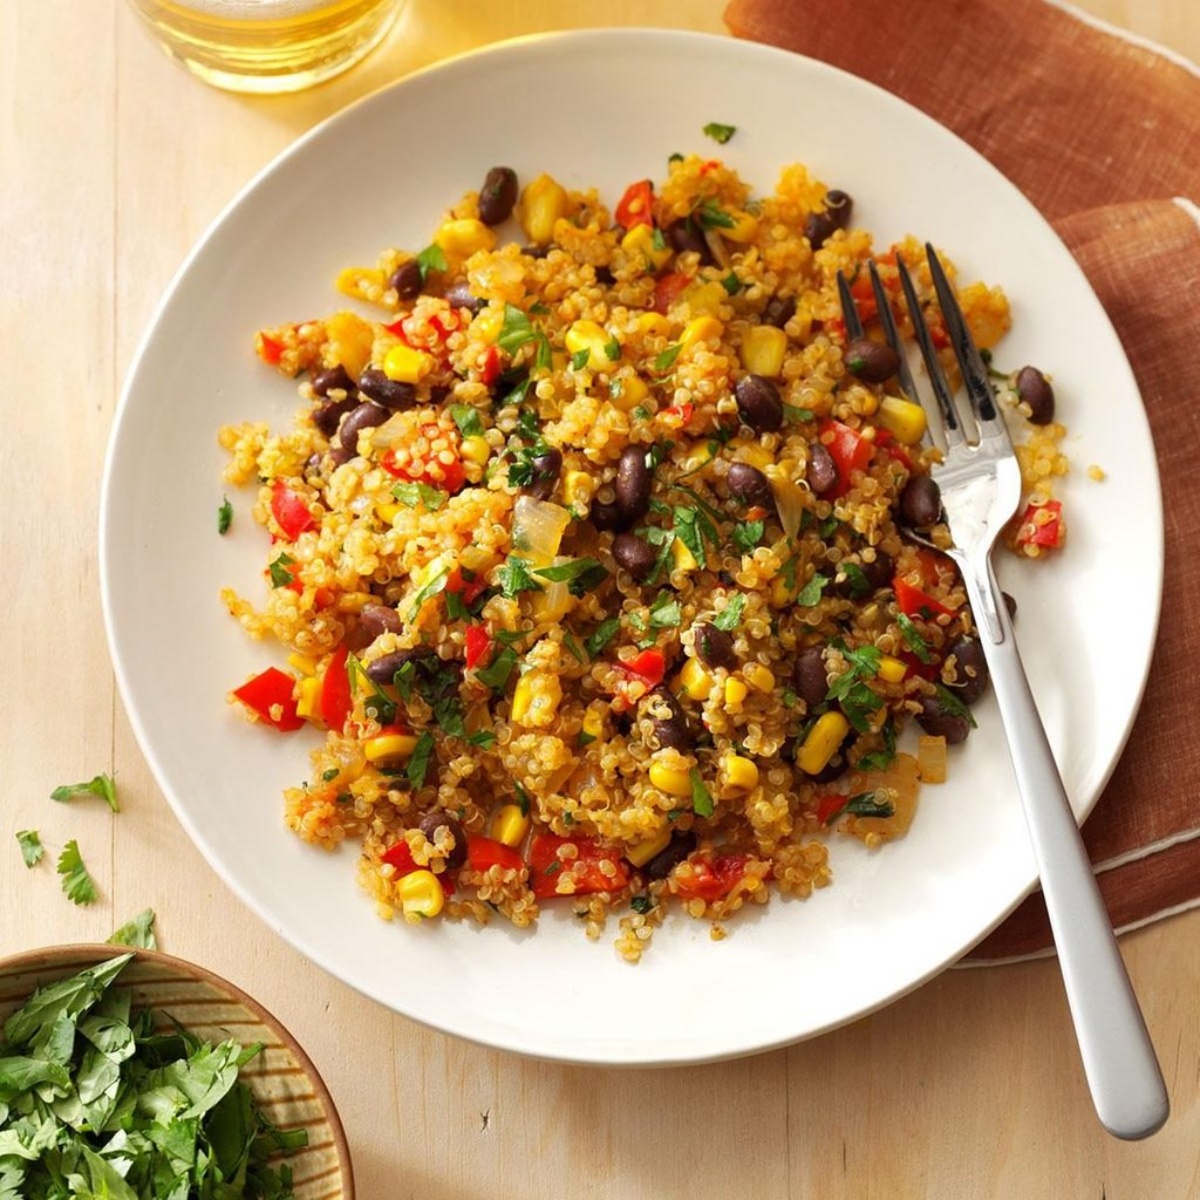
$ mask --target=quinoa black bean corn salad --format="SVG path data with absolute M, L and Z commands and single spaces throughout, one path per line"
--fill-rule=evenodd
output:
M 286 646 L 288 669 L 270 667 L 230 693 L 250 717 L 284 732 L 312 725 L 326 731 L 307 782 L 286 792 L 287 823 L 308 842 L 361 841 L 360 880 L 384 917 L 535 920 L 544 904 L 571 905 L 597 937 L 610 910 L 621 910 L 618 950 L 635 962 L 669 908 L 715 921 L 775 890 L 802 898 L 830 881 L 829 835 L 848 834 L 875 846 L 909 829 L 921 785 L 945 778 L 948 745 L 965 740 L 988 676 L 963 591 L 951 561 L 905 535 L 948 546 L 921 407 L 899 393 L 894 352 L 873 338 L 848 344 L 835 282 L 844 273 L 874 332 L 866 259 L 874 253 L 890 297 L 898 297 L 897 256 L 910 267 L 944 347 L 920 242 L 878 248 L 852 221 L 852 199 L 791 165 L 761 198 L 720 160 L 675 156 L 662 183 L 634 182 L 611 212 L 595 191 L 571 192 L 546 174 L 524 183 L 500 167 L 447 213 L 424 250 L 387 249 L 375 266 L 344 270 L 336 284 L 359 308 L 258 333 L 258 356 L 299 383 L 303 407 L 287 433 L 250 423 L 222 430 L 231 484 L 258 484 L 254 517 L 272 536 L 262 607 L 226 589 L 223 599 L 248 633 Z M 1050 485 L 1065 470 L 1048 379 L 1029 367 L 996 383 L 1024 434 L 1029 507 L 1012 529 L 1012 547 L 1035 557 L 1061 545 L 1066 525 Z M 1004 294 L 977 282 L 959 293 L 978 345 L 994 347 L 1011 322 Z M 915 755 L 897 748 L 902 729 L 920 725 Z M 902 299 L 894 299 L 900 329 L 912 332 Z

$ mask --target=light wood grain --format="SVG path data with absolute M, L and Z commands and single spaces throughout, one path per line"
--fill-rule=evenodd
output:
M 194 240 L 249 177 L 299 134 L 351 100 L 427 63 L 510 35 L 585 25 L 659 24 L 722 32 L 720 0 L 651 5 L 632 1 L 498 0 L 485 4 L 414 0 L 383 48 L 347 76 L 293 99 L 248 100 L 207 89 L 166 61 L 119 4 L 65 0 L 8 0 L 0 9 L 0 322 L 4 342 L 0 436 L 7 487 L 0 538 L 6 600 L 0 654 L 7 671 L 0 734 L 5 772 L 0 842 L 0 954 L 61 941 L 98 940 L 147 904 L 159 911 L 164 949 L 202 963 L 249 991 L 283 1019 L 313 1057 L 335 1096 L 353 1148 L 360 1195 L 368 1200 L 496 1200 L 497 1196 L 782 1198 L 1101 1197 L 1118 1200 L 1200 1197 L 1200 1022 L 1200 912 L 1170 920 L 1122 940 L 1166 1073 L 1175 1112 L 1163 1133 L 1139 1146 L 1113 1142 L 1094 1123 L 1056 969 L 1052 962 L 950 972 L 882 1012 L 813 1042 L 728 1065 L 640 1072 L 574 1069 L 525 1061 L 447 1038 L 396 1017 L 318 971 L 239 904 L 186 838 L 154 784 L 116 696 L 102 629 L 97 580 L 96 515 L 102 454 L 121 379 L 159 295 Z M 1200 13 L 1193 0 L 1088 1 L 1084 9 L 1200 59 Z M 26 872 L 12 834 L 36 826 L 53 857 L 74 836 L 103 891 L 97 905 L 77 910 L 62 897 L 50 860 Z M 101 803 L 51 804 L 52 786 L 115 769 L 124 809 L 116 818 Z M 754 1002 L 788 1004 L 785 994 Z

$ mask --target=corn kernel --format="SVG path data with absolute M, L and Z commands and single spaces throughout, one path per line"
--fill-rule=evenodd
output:
M 672 544 L 673 570 L 689 573 L 697 569 L 698 563 L 695 557 L 688 547 L 677 537 Z
M 389 502 L 379 502 L 374 507 L 375 513 L 384 524 L 390 526 L 401 510 L 401 505 Z
M 752 241 L 757 233 L 759 224 L 757 218 L 750 214 L 743 211 L 736 211 L 729 214 L 734 219 L 734 224 L 729 227 L 722 227 L 719 232 L 723 238 L 736 244 L 743 245 Z
M 310 676 L 315 675 L 317 665 L 314 660 L 297 652 L 293 652 L 287 656 L 287 664 L 302 674 Z
M 562 490 L 564 504 L 568 507 L 585 504 L 590 498 L 592 494 L 592 476 L 586 471 L 568 469 L 562 473 Z
M 491 448 L 485 437 L 481 435 L 471 435 L 463 438 L 461 445 L 461 453 L 464 458 L 481 466 L 487 463 L 491 455 Z
M 423 869 L 419 869 L 404 876 L 397 885 L 397 890 L 405 917 L 413 922 L 437 916 L 443 909 L 445 894 L 441 884 L 434 872 Z
M 518 847 L 524 839 L 530 825 L 530 819 L 517 804 L 509 804 L 501 807 L 494 816 L 491 825 L 491 835 L 493 839 L 511 847 Z
M 484 343 L 494 343 L 499 336 L 503 328 L 503 313 L 492 307 L 488 307 L 479 312 L 471 323 L 471 330 L 473 334 L 477 334 Z
M 377 597 L 368 592 L 353 592 L 340 595 L 336 603 L 336 610 L 343 613 L 361 613 L 365 607 L 378 601 Z
M 726 754 L 723 763 L 726 783 L 729 787 L 747 791 L 752 790 L 759 782 L 759 771 L 757 765 L 750 759 L 734 754 Z
M 749 691 L 748 687 L 742 680 L 732 677 L 727 677 L 724 687 L 724 699 L 726 706 L 736 709 L 745 701 Z
M 697 659 L 688 659 L 680 671 L 680 682 L 683 689 L 690 698 L 700 701 L 705 700 L 710 694 L 714 685 L 714 681 Z
M 383 363 L 383 371 L 390 380 L 412 384 L 416 383 L 433 368 L 434 362 L 430 355 L 401 343 L 394 346 L 386 353 Z
M 325 323 L 325 331 L 329 340 L 325 352 L 325 365 L 330 366 L 336 364 L 343 365 L 352 378 L 358 378 L 369 362 L 374 342 L 374 330 L 371 324 L 355 313 L 343 310 L 330 316 Z
M 645 224 L 639 224 L 632 227 L 624 236 L 621 242 L 622 250 L 632 256 L 644 255 L 650 271 L 657 271 L 669 261 L 673 253 L 660 231 Z
M 668 337 L 671 328 L 670 323 L 665 316 L 657 312 L 643 312 L 637 319 L 637 326 L 640 331 L 650 336 Z
M 588 354 L 588 364 L 594 368 L 601 369 L 619 360 L 620 354 L 620 345 L 598 323 L 588 320 L 580 320 L 573 323 L 564 336 L 564 343 L 567 350 L 574 355 L 586 350 Z
M 495 247 L 496 237 L 492 230 L 481 221 L 473 218 L 466 218 L 447 221 L 434 232 L 433 240 L 448 256 L 464 260 L 479 251 L 490 251 Z
M 679 797 L 689 797 L 691 793 L 691 778 L 687 771 L 677 768 L 668 767 L 664 764 L 656 762 L 651 765 L 649 771 L 649 777 L 652 785 L 667 794 Z
M 750 663 L 743 670 L 743 675 L 750 686 L 763 693 L 769 693 L 775 686 L 776 681 L 773 672 L 763 664 L 757 663 Z
M 306 719 L 315 719 L 319 714 L 319 699 L 322 687 L 322 679 L 314 676 L 302 679 L 299 684 L 297 704 L 297 714 Z
M 643 867 L 670 844 L 672 834 L 670 828 L 666 828 L 660 834 L 635 844 L 626 849 L 624 857 L 635 866 Z M 690 793 L 690 779 L 689 781 L 689 795 Z
M 603 736 L 604 724 L 602 713 L 597 708 L 589 708 L 585 714 L 583 719 L 581 732 L 586 735 L 594 741 L 599 740 Z
M 643 402 L 648 395 L 649 391 L 647 384 L 636 373 L 617 377 L 621 388 L 616 395 L 610 399 L 613 405 L 621 411 L 628 412 Z
M 724 325 L 714 317 L 705 315 L 690 320 L 685 326 L 680 338 L 680 344 L 685 347 L 692 346 L 698 342 L 721 337 L 724 331 Z
M 534 699 L 533 684 L 533 678 L 530 674 L 520 677 L 515 688 L 510 712 L 511 720 L 515 723 L 520 723 L 529 712 Z
M 773 452 L 756 444 L 750 444 L 739 449 L 738 457 L 739 461 L 743 461 L 762 470 L 774 464 Z
M 529 240 L 540 247 L 552 241 L 555 223 L 567 214 L 570 199 L 565 189 L 548 174 L 543 173 L 530 182 L 522 192 L 519 209 L 520 222 Z
M 721 282 L 710 282 L 689 287 L 684 293 L 692 317 L 706 316 L 715 316 L 721 306 L 729 303 L 729 295 Z
M 882 655 L 876 673 L 880 679 L 890 683 L 899 683 L 903 681 L 907 673 L 908 667 L 902 660 L 889 655 Z
M 743 366 L 752 373 L 769 378 L 776 378 L 781 374 L 788 341 L 786 333 L 781 329 L 771 326 L 761 325 L 750 328 L 745 335 L 740 348 L 740 355 Z
M 340 271 L 335 280 L 335 286 L 338 291 L 351 297 L 368 301 L 383 291 L 385 281 L 383 271 L 373 268 L 349 267 Z
M 878 424 L 892 433 L 898 442 L 905 445 L 914 445 L 920 442 L 925 434 L 927 426 L 926 412 L 921 405 L 897 397 L 885 396 L 880 404 L 878 414 Z
M 362 748 L 366 757 L 371 763 L 390 762 L 410 758 L 417 745 L 417 738 L 409 734 L 390 733 L 376 736 L 367 740 Z
M 820 716 L 813 726 L 796 756 L 796 765 L 807 774 L 814 775 L 824 769 L 840 746 L 850 728 L 847 719 L 839 712 L 826 712 Z
M 561 685 L 557 676 L 543 672 L 529 672 L 518 680 L 511 705 L 510 718 L 513 723 L 534 726 L 546 726 L 552 721 L 562 697 Z

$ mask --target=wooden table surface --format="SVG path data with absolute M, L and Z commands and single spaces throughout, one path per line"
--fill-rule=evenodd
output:
M 511 35 L 590 24 L 669 24 L 722 33 L 720 0 L 651 5 L 625 0 L 586 5 L 557 0 L 411 1 L 398 29 L 368 61 L 331 84 L 286 100 L 240 99 L 197 83 L 156 51 L 121 3 L 72 0 L 8 0 L 0 6 L 0 316 L 4 342 L 0 444 L 9 488 L 0 533 L 6 618 L 0 626 L 0 659 L 12 669 L 0 705 L 5 782 L 0 793 L 0 955 L 58 942 L 105 939 L 117 924 L 148 905 L 157 910 L 163 948 L 209 966 L 262 999 L 306 1046 L 333 1092 L 348 1132 L 362 1200 L 493 1200 L 517 1196 L 658 1197 L 1029 1197 L 1169 1200 L 1200 1195 L 1200 911 L 1174 918 L 1123 939 L 1123 950 L 1163 1063 L 1174 1111 L 1160 1135 L 1132 1146 L 1108 1138 L 1093 1118 L 1054 961 L 949 972 L 891 1007 L 841 1030 L 789 1049 L 721 1065 L 653 1071 L 598 1070 L 539 1064 L 457 1041 L 397 1017 L 311 966 L 238 902 L 192 845 L 162 797 L 135 742 L 115 688 L 102 624 L 97 565 L 97 513 L 102 459 L 122 377 L 160 294 L 190 246 L 242 183 L 297 136 L 353 99 L 428 63 Z M 1192 0 L 1088 0 L 1081 7 L 1200 60 L 1200 10 Z M 37 826 L 52 853 L 76 836 L 101 889 L 97 903 L 77 909 L 62 896 L 50 860 L 26 872 L 12 835 Z M 116 772 L 124 810 L 115 818 L 102 803 L 53 805 L 50 789 L 103 771 Z

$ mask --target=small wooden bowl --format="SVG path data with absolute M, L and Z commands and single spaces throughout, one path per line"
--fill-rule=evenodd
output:
M 355 1194 L 349 1148 L 333 1100 L 312 1061 L 285 1027 L 257 1001 L 219 976 L 190 962 L 155 951 L 138 949 L 115 983 L 132 989 L 135 1007 L 151 1007 L 172 1017 L 196 1036 L 215 1043 L 231 1038 L 244 1045 L 262 1042 L 265 1049 L 241 1071 L 266 1119 L 282 1129 L 301 1127 L 308 1131 L 308 1145 L 280 1159 L 292 1168 L 296 1200 L 353 1200 Z M 0 1023 L 22 1005 L 35 989 L 127 952 L 122 946 L 82 944 L 52 947 L 24 953 L 0 961 Z

